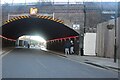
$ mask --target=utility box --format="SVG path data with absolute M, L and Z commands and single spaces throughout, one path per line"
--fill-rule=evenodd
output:
M 96 40 L 96 33 L 86 33 L 84 37 L 84 55 L 97 55 L 95 54 Z

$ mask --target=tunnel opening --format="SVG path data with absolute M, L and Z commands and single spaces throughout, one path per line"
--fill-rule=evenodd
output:
M 50 50 L 64 52 L 63 48 L 66 41 L 66 39 L 75 39 L 76 42 L 78 42 L 78 38 L 77 38 L 79 34 L 75 31 L 67 26 L 62 23 L 64 22 L 61 22 L 61 20 L 47 16 L 40 16 L 36 15 L 38 16 L 24 16 L 13 18 L 10 20 L 6 21 L 6 23 L 1 27 L 2 29 L 2 36 L 12 39 L 17 41 L 18 38 L 24 35 L 37 35 L 35 34 L 42 36 L 46 41 L 46 48 Z M 4 43 L 8 42 L 3 40 L 3 46 L 7 46 L 5 45 L 4 44 Z M 78 44 L 79 46 L 79 43 L 75 43 Z M 16 44 L 15 41 L 14 44 Z
M 40 49 L 46 49 L 46 41 L 43 37 L 34 35 L 24 35 L 20 37 L 19 37 L 16 42 L 16 47 L 19 48 L 27 48 Z

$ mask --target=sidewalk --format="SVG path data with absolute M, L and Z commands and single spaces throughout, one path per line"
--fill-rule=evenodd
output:
M 73 55 L 67 55 L 67 59 L 68 58 L 82 62 L 88 64 L 96 66 L 103 68 L 109 69 L 110 67 L 110 69 L 119 70 L 120 72 L 120 67 L 118 65 L 118 59 L 116 63 L 114 63 L 114 59 L 108 58 L 97 57 L 91 56 L 87 56 Z
M 118 62 L 118 59 L 116 63 L 114 63 L 114 59 L 110 58 L 105 58 L 93 56 L 87 56 L 73 55 L 65 55 L 62 53 L 51 51 L 48 50 L 48 52 L 55 54 L 60 56 L 65 57 L 72 60 L 79 62 L 84 63 L 98 67 L 104 68 L 107 69 L 111 69 L 116 71 L 120 71 L 120 66 L 118 64 L 119 60 Z

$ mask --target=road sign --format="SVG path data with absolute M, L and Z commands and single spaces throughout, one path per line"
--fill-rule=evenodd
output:
M 30 8 L 30 15 L 36 15 L 38 12 L 38 8 L 33 7 L 35 8 Z

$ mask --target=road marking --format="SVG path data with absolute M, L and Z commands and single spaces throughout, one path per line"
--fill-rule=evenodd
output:
M 3 57 L 15 49 L 11 49 L 13 50 L 10 50 L 1 55 Z
M 41 62 L 39 61 L 41 60 L 36 59 L 39 64 L 43 66 L 43 68 L 47 69 L 47 67 Z

